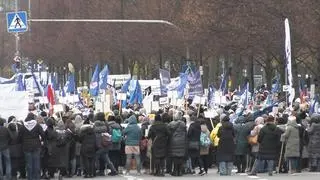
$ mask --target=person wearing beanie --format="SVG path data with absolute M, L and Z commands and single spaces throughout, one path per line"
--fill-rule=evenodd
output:
M 29 113 L 26 118 L 24 123 L 19 132 L 19 139 L 22 143 L 22 148 L 25 155 L 26 163 L 26 168 L 28 176 L 28 180 L 39 180 L 40 178 L 40 152 L 41 144 L 39 136 L 42 140 L 46 140 L 42 127 L 38 124 L 36 120 L 36 116 L 32 113 Z
M 258 136 L 259 149 L 258 153 L 258 157 L 255 161 L 252 169 L 250 174 L 249 175 L 255 176 L 257 174 L 259 165 L 264 161 L 266 161 L 268 166 L 268 175 L 271 176 L 273 175 L 273 171 L 275 160 L 277 159 L 279 147 L 281 146 L 280 139 L 282 132 L 275 124 L 275 118 L 272 116 L 268 116 L 268 117 L 265 122 L 265 124 L 261 129 Z
M 0 164 L 0 179 L 11 179 L 11 162 L 9 148 L 9 142 L 11 141 L 11 137 L 8 130 L 4 125 L 4 124 L 6 120 L 2 118 L 0 118 L 0 158 L 4 160 L 5 161 Z M 3 168 L 3 164 L 5 164 L 6 173 L 6 178 L 4 178 Z
M 184 122 L 182 120 L 182 113 L 179 111 L 174 113 L 174 118 L 173 116 L 174 121 L 170 122 L 167 126 L 170 134 L 169 136 L 168 155 L 172 160 L 173 164 L 173 170 L 171 174 L 173 176 L 182 176 L 184 158 L 187 152 L 186 149 L 187 141 L 186 136 L 187 138 L 186 126 Z M 170 172 L 172 168 L 171 164 L 166 166 L 170 168 L 166 170 Z M 167 161 L 168 164 L 171 161 Z
M 188 150 L 188 154 L 190 159 L 191 159 L 191 172 L 194 173 L 195 173 L 195 167 L 200 160 L 200 140 L 201 130 L 201 126 L 200 122 L 196 116 L 193 116 L 190 118 L 192 122 L 189 127 L 187 131 Z M 204 175 L 205 172 L 204 169 L 200 168 L 200 172 L 199 173 L 200 175 Z
M 230 176 L 231 174 L 232 169 L 234 160 L 235 144 L 234 142 L 235 134 L 233 125 L 230 121 L 230 119 L 226 114 L 222 114 L 220 117 L 221 121 L 221 126 L 218 131 L 217 136 L 219 139 L 219 143 L 217 149 L 217 161 L 219 164 L 219 172 L 221 176 Z
M 153 165 L 155 169 L 154 175 L 157 176 L 164 176 L 164 172 L 165 158 L 167 154 L 167 149 L 169 133 L 167 126 L 167 125 L 162 122 L 162 118 L 159 114 L 155 116 L 155 121 L 153 125 L 150 128 L 148 135 L 148 139 L 152 140 L 151 154 L 152 154 Z
M 285 130 L 284 134 L 282 134 L 282 138 L 286 145 L 285 151 L 285 155 L 284 157 L 288 160 L 289 164 L 289 173 L 291 173 L 292 174 L 297 172 L 298 166 L 298 160 L 300 156 L 300 143 L 299 130 L 299 126 L 296 121 L 296 117 L 294 116 L 289 116 L 287 126 Z

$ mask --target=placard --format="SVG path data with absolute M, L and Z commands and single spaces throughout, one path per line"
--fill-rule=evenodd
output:
M 53 105 L 53 108 L 55 113 L 60 112 L 64 112 L 64 106 L 61 104 L 55 104 L 57 105 Z
M 283 91 L 285 92 L 289 92 L 290 90 L 290 86 L 288 85 L 283 85 Z
M 159 100 L 159 104 L 162 105 L 169 104 L 169 101 L 168 97 L 160 97 Z
M 127 98 L 127 97 L 126 93 L 118 93 L 117 95 L 117 99 L 120 100 L 126 100 Z
M 207 100 L 207 98 L 205 97 L 201 97 L 200 102 L 201 105 L 205 105 Z
M 192 104 L 201 104 L 201 97 L 199 96 L 194 96 L 194 98 Z
M 208 111 L 204 111 L 204 114 L 205 118 L 214 118 L 218 116 L 218 113 L 216 111 L 212 110 Z

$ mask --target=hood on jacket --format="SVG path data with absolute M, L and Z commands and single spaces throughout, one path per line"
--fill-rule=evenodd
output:
M 130 125 L 131 124 L 137 124 L 137 120 L 135 115 L 131 115 L 128 120 L 128 124 Z
M 114 129 L 121 129 L 121 128 L 120 124 L 119 124 L 114 121 L 110 121 L 109 123 L 108 121 L 108 126 Z
M 16 123 L 9 123 L 8 125 L 8 129 L 11 131 L 17 131 L 18 129 L 16 128 L 18 128 Z
M 232 129 L 233 128 L 233 124 L 232 123 L 228 121 L 224 121 L 223 123 L 222 121 L 222 127 L 226 129 Z
M 255 124 L 257 125 L 264 124 L 264 118 L 260 116 L 259 118 L 258 116 L 255 120 Z
M 55 122 L 52 118 L 48 118 L 46 122 L 46 124 L 48 127 L 53 128 L 55 124 Z
M 105 121 L 105 114 L 101 112 L 97 113 L 94 117 L 94 121 Z
M 58 120 L 57 127 L 55 127 L 59 130 L 65 130 L 65 125 L 63 121 L 61 119 L 59 122 Z
M 237 124 L 244 124 L 246 121 L 245 117 L 243 116 L 239 116 L 235 122 Z
M 312 113 L 311 119 L 311 123 L 320 123 L 320 114 L 314 113 L 313 115 Z
M 25 126 L 27 130 L 31 131 L 32 130 L 36 127 L 37 123 L 37 121 L 35 120 L 29 120 L 25 122 L 24 121 L 24 126 Z
M 107 127 L 104 121 L 95 121 L 93 127 L 95 133 L 103 133 L 107 131 Z
M 290 126 L 294 127 L 298 127 L 297 120 L 296 122 L 296 117 L 292 116 L 291 115 L 288 119 L 287 125 Z

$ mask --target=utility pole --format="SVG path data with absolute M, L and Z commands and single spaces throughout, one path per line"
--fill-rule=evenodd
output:
M 123 24 L 121 24 L 121 48 L 122 64 L 122 73 L 125 74 L 127 73 L 127 63 L 125 58 L 124 47 L 124 33 Z M 124 0 L 121 0 L 121 18 L 123 21 L 124 17 Z
M 15 46 L 17 47 L 15 47 L 16 53 L 15 51 L 15 56 L 20 56 L 19 47 L 20 40 L 19 33 L 15 33 L 15 44 L 16 42 Z M 19 8 L 18 0 L 15 0 L 15 12 L 18 12 Z

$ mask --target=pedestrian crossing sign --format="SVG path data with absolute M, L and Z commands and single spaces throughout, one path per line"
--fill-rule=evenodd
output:
M 21 11 L 17 12 L 9 12 L 5 15 L 7 15 L 7 30 L 9 33 L 13 33 L 26 32 L 28 28 L 27 19 L 27 13 L 24 11 Z

